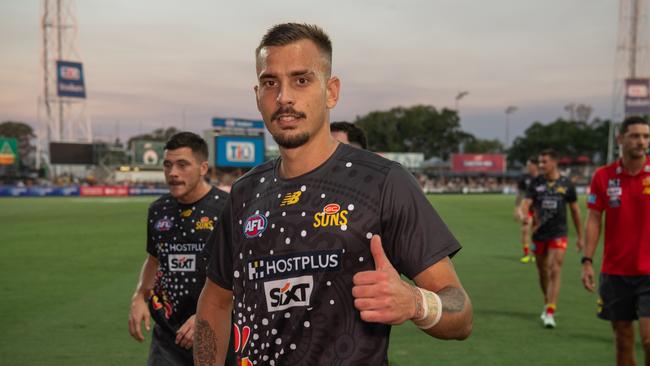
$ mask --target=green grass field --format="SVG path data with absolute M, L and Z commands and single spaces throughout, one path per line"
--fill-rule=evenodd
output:
M 144 255 L 146 207 L 153 198 L 0 198 L 0 365 L 144 365 L 149 341 L 141 345 L 131 339 L 126 328 L 130 299 Z M 562 289 L 557 314 L 558 329 L 550 330 L 542 328 L 538 317 L 543 305 L 533 264 L 519 264 L 518 226 L 512 219 L 513 196 L 435 196 L 430 199 L 464 246 L 454 261 L 462 281 L 472 299 L 474 310 L 474 331 L 469 339 L 462 342 L 432 340 L 410 324 L 393 328 L 389 357 L 392 365 L 591 365 L 613 365 L 614 353 L 609 324 L 595 318 L 595 297 L 582 289 L 579 277 L 579 259 L 572 236 L 563 271 Z

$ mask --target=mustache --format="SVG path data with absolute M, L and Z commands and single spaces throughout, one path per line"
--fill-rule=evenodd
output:
M 271 120 L 275 120 L 279 118 L 282 115 L 290 115 L 296 118 L 306 118 L 306 114 L 302 112 L 298 111 L 296 111 L 293 107 L 289 106 L 285 106 L 287 107 L 280 107 L 277 111 L 272 114 L 271 119 Z

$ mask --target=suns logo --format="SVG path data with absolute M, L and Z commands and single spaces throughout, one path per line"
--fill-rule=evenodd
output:
M 195 230 L 213 230 L 213 221 L 209 219 L 210 218 L 203 216 L 196 224 Z
M 316 228 L 323 227 L 336 226 L 340 227 L 344 225 L 347 225 L 348 221 L 347 215 L 349 214 L 348 210 L 341 210 L 340 204 L 332 203 L 325 206 L 322 212 L 319 212 L 314 215 L 314 220 L 313 227 Z
M 257 236 L 261 234 L 265 231 L 268 223 L 267 218 L 263 215 L 259 214 L 255 214 L 247 218 L 244 224 L 244 235 L 248 238 L 252 238 Z

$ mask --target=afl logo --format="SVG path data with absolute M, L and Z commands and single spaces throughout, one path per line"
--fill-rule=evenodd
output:
M 172 228 L 172 224 L 171 220 L 164 218 L 159 220 L 158 220 L 155 225 L 155 229 L 158 231 L 168 231 Z
M 263 233 L 267 227 L 267 222 L 268 224 L 267 218 L 263 215 L 259 214 L 255 214 L 247 218 L 245 222 L 244 229 L 244 233 L 247 238 L 252 238 L 257 236 Z

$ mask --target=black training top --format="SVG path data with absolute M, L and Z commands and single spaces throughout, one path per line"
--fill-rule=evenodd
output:
M 549 181 L 543 175 L 539 175 L 532 182 L 525 197 L 533 200 L 532 206 L 535 214 L 535 220 L 534 224 L 537 229 L 533 234 L 533 240 L 538 241 L 546 241 L 562 237 L 567 235 L 567 222 L 566 205 L 577 201 L 577 197 L 575 187 L 567 177 L 561 176 L 557 181 Z
M 279 159 L 260 165 L 235 183 L 218 229 L 211 238 L 207 249 L 216 252 L 209 261 L 208 277 L 220 286 L 234 291 L 234 346 L 239 358 L 260 365 L 381 365 L 387 363 L 387 351 L 390 326 L 362 321 L 354 305 L 352 277 L 355 273 L 375 269 L 369 245 L 373 234 L 380 234 L 387 257 L 398 271 L 412 278 L 438 261 L 457 252 L 461 247 L 426 198 L 415 179 L 399 165 L 370 152 L 340 144 L 332 156 L 318 168 L 299 177 L 285 180 L 278 176 Z
M 219 220 L 220 214 L 228 198 L 228 193 L 214 187 L 197 202 L 190 204 L 182 204 L 169 194 L 165 194 L 151 204 L 148 211 L 147 240 L 147 252 L 158 259 L 159 263 L 154 290 L 157 299 L 150 299 L 156 312 L 163 314 L 164 318 L 151 314 L 158 323 L 168 330 L 178 329 L 188 318 L 196 312 L 196 303 L 205 282 L 207 263 L 207 254 L 203 250 L 208 238 Z
M 525 195 L 529 189 L 530 185 L 535 178 L 530 174 L 527 173 L 522 175 L 522 177 L 518 180 L 517 185 L 518 190 L 521 195 Z

